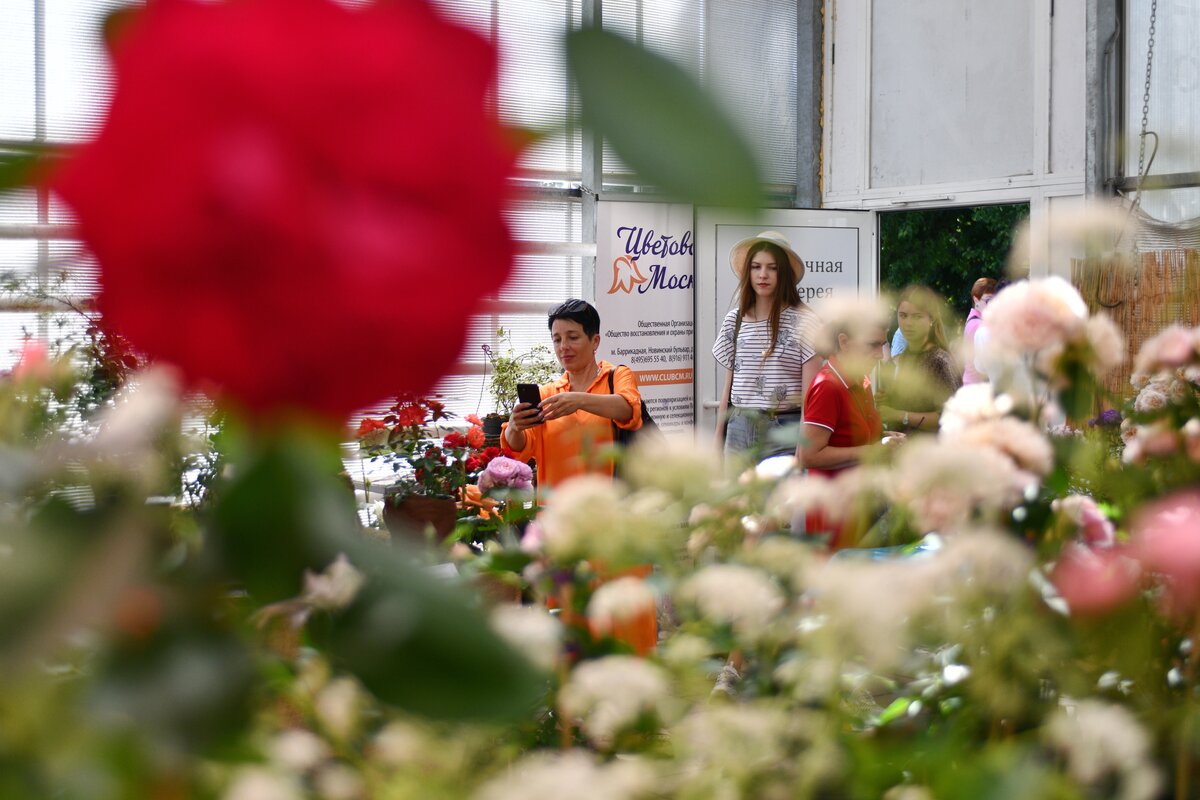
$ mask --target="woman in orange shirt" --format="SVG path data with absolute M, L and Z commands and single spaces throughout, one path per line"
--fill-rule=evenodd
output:
M 524 403 L 516 404 L 502 433 L 503 444 L 513 457 L 525 461 L 536 458 L 538 492 L 584 473 L 613 474 L 613 461 L 608 452 L 613 441 L 613 426 L 634 431 L 642 426 L 641 401 L 636 377 L 630 368 L 595 359 L 600 340 L 600 319 L 596 308 L 582 300 L 572 298 L 551 311 L 548 322 L 555 354 L 566 372 L 556 382 L 538 387 L 541 400 L 537 407 Z M 640 656 L 649 652 L 657 643 L 657 621 L 653 608 L 617 625 L 610 635 L 629 644 Z M 628 574 L 644 578 L 652 569 L 647 565 L 606 577 L 613 578 Z M 583 622 L 564 609 L 563 623 Z M 608 373 L 612 373 L 611 392 Z
M 524 461 L 536 458 L 539 490 L 552 487 L 573 476 L 588 473 L 613 474 L 612 459 L 604 457 L 606 448 L 611 445 L 613 424 L 622 429 L 635 430 L 641 427 L 641 400 L 635 375 L 630 368 L 595 359 L 600 340 L 600 318 L 596 309 L 584 300 L 571 299 L 552 310 L 549 315 L 549 327 L 556 356 L 565 370 L 563 376 L 553 383 L 539 387 L 541 401 L 537 407 L 522 402 L 515 406 L 503 431 L 504 444 L 514 457 Z M 611 370 L 613 380 L 610 394 L 608 376 Z

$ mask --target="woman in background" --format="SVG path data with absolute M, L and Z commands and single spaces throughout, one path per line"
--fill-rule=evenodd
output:
M 789 423 L 798 424 L 801 420 L 803 396 L 821 365 L 812 344 L 819 321 L 815 313 L 801 301 L 797 287 L 805 272 L 804 264 L 781 233 L 769 230 L 738 243 L 731 250 L 730 265 L 739 280 L 737 305 L 724 319 L 712 352 L 725 371 L 716 431 L 717 445 L 729 452 L 751 451 L 758 457 L 791 450 L 795 445 L 770 442 L 769 431 Z
M 973 285 L 971 290 L 972 306 L 965 323 L 962 341 L 962 355 L 964 366 L 962 384 L 965 385 L 987 381 L 987 376 L 977 369 L 975 362 L 975 335 L 982 323 L 982 313 L 997 291 L 997 280 L 992 278 L 979 278 Z
M 959 388 L 961 374 L 948 348 L 942 317 L 942 301 L 933 291 L 921 286 L 910 286 L 901 293 L 897 311 L 897 321 L 907 343 L 905 351 L 895 358 L 892 366 L 881 371 L 880 390 L 876 400 L 883 423 L 891 430 L 937 432 L 943 403 Z

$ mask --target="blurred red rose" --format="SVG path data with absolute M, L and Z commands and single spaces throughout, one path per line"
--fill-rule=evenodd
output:
M 466 448 L 468 445 L 467 437 L 462 433 L 455 431 L 446 435 L 443 440 L 443 447 L 448 449 L 455 448 Z
M 53 183 L 77 215 L 80 233 L 102 268 L 101 309 L 109 326 L 150 357 L 177 364 L 190 384 L 214 391 L 260 418 L 293 409 L 341 420 L 353 410 L 399 392 L 423 393 L 455 362 L 478 299 L 499 289 L 510 269 L 514 245 L 501 213 L 516 152 L 485 102 L 497 70 L 494 49 L 474 33 L 450 23 L 418 0 L 394 0 L 349 8 L 329 0 L 161 0 L 148 5 L 121 33 L 113 56 L 117 88 L 101 134 L 66 164 Z

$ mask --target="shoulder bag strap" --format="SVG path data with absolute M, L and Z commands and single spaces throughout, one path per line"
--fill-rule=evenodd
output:
M 733 350 L 730 369 L 732 374 L 736 365 L 736 358 L 738 342 L 738 338 L 743 319 L 743 315 L 739 312 L 736 318 L 735 327 L 733 335 Z M 731 406 L 732 381 L 730 381 L 729 391 L 725 399 L 727 407 Z

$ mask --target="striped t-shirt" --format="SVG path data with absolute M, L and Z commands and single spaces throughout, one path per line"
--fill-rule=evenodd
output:
M 713 348 L 713 355 L 722 366 L 733 371 L 731 405 L 741 408 L 762 409 L 788 409 L 800 407 L 803 399 L 802 367 L 815 353 L 813 344 L 820 321 L 816 314 L 806 305 L 782 311 L 775 351 L 767 356 L 770 340 L 770 325 L 768 320 L 755 321 L 743 320 L 738 333 L 735 362 L 734 334 L 738 313 L 736 309 L 730 311 L 724 319 Z

